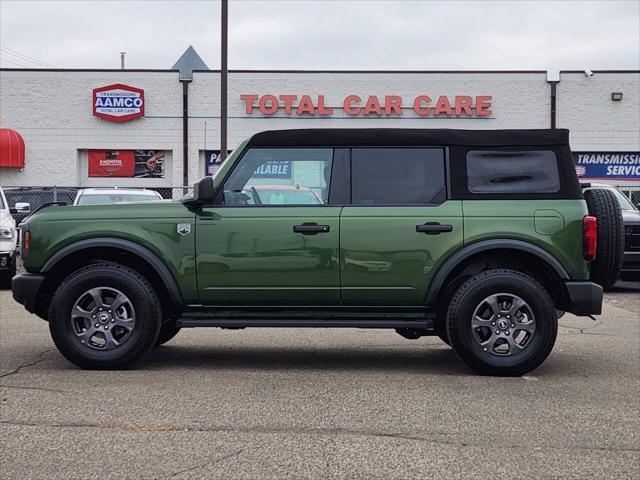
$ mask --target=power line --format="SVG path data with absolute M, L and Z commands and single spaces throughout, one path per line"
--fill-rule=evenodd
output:
M 24 68 L 29 68 L 28 66 L 14 62 L 13 62 L 9 60 L 4 59 L 0 59 L 0 63 L 4 62 L 7 63 L 18 66 Z
M 4 50 L 6 54 L 7 53 L 15 56 L 22 60 L 26 61 L 47 67 L 52 68 L 56 68 L 52 65 L 38 59 L 22 53 L 7 47 L 0 45 L 0 50 Z

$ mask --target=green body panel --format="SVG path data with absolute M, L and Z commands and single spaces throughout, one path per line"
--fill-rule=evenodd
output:
M 339 218 L 341 207 L 322 206 L 298 207 L 276 206 L 246 207 L 205 207 L 197 215 L 197 267 L 201 301 L 206 304 L 229 305 L 340 305 L 339 250 Z M 329 232 L 313 235 L 305 235 L 293 232 L 293 225 L 312 222 L 330 227 Z
M 24 263 L 29 271 L 38 271 L 53 254 L 65 246 L 80 240 L 98 237 L 111 237 L 129 240 L 145 247 L 159 258 L 175 277 L 186 304 L 253 306 L 265 305 L 334 306 L 382 305 L 411 306 L 423 305 L 429 286 L 441 265 L 465 245 L 492 239 L 516 239 L 539 246 L 558 260 L 573 280 L 589 280 L 589 267 L 582 257 L 582 217 L 588 213 L 584 200 L 449 200 L 436 206 L 254 206 L 190 208 L 179 202 L 168 202 L 91 206 L 53 206 L 33 214 L 28 221 L 31 233 L 31 247 Z M 329 225 L 330 231 L 308 236 L 293 232 L 293 226 L 310 222 Z M 219 186 L 244 149 L 243 143 L 219 169 L 212 182 Z M 428 222 L 452 225 L 452 231 L 431 235 L 416 232 L 416 226 Z M 178 233 L 178 223 L 190 223 L 191 231 L 183 236 Z
M 180 202 L 146 202 L 127 204 L 91 206 L 52 206 L 34 214 L 28 219 L 31 235 L 31 247 L 25 261 L 25 267 L 30 270 L 39 270 L 52 255 L 65 246 L 80 240 L 99 237 L 109 237 L 129 240 L 145 247 L 159 257 L 173 274 L 186 301 L 198 301 L 195 265 L 195 248 L 193 230 L 196 215 Z M 191 223 L 192 233 L 183 236 L 177 233 L 177 223 Z
M 463 201 L 464 221 L 464 245 L 484 240 L 497 238 L 522 240 L 539 246 L 555 257 L 565 268 L 571 279 L 578 280 L 586 280 L 590 277 L 588 263 L 582 258 L 582 219 L 588 212 L 585 200 L 474 200 L 472 201 Z
M 342 300 L 344 305 L 389 305 L 418 306 L 424 304 L 427 289 L 438 268 L 446 258 L 461 248 L 463 241 L 462 201 L 449 200 L 438 206 L 348 206 L 343 209 L 340 221 L 340 242 L 342 278 Z M 435 222 L 452 225 L 452 231 L 433 235 L 416 232 L 416 225 Z

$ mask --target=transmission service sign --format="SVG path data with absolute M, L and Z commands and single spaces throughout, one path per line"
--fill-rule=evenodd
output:
M 107 86 L 93 89 L 93 115 L 97 117 L 116 122 L 123 122 L 139 118 L 144 116 L 144 90 L 137 88 L 121 84 L 115 84 Z

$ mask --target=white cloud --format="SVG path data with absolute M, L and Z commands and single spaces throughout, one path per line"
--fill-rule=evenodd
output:
M 229 68 L 296 69 L 411 69 L 442 70 L 493 69 L 640 69 L 640 1 L 533 2 L 505 1 L 492 2 L 468 1 L 235 1 L 230 2 Z M 0 0 L 0 44 L 59 67 L 78 68 L 119 68 L 119 50 L 127 51 L 127 68 L 170 68 L 185 48 L 191 43 L 212 69 L 219 66 L 219 25 L 220 3 L 216 1 L 144 1 L 130 2 L 108 1 L 14 1 Z M 34 64 L 3 52 L 1 59 L 30 66 Z M 2 61 L 4 67 L 15 66 Z

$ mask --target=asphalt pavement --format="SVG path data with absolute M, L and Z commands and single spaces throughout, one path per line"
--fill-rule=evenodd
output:
M 538 369 L 518 379 L 475 376 L 458 360 L 452 350 L 435 337 L 407 340 L 390 331 L 345 329 L 184 329 L 173 341 L 157 349 L 133 370 L 113 372 L 84 371 L 68 363 L 54 348 L 45 322 L 28 313 L 5 290 L 0 293 L 0 478 L 193 479 L 372 478 L 490 478 L 494 479 L 549 478 L 640 478 L 640 284 L 627 283 L 606 295 L 604 313 L 595 321 L 566 314 L 562 319 L 558 340 L 550 358 Z

